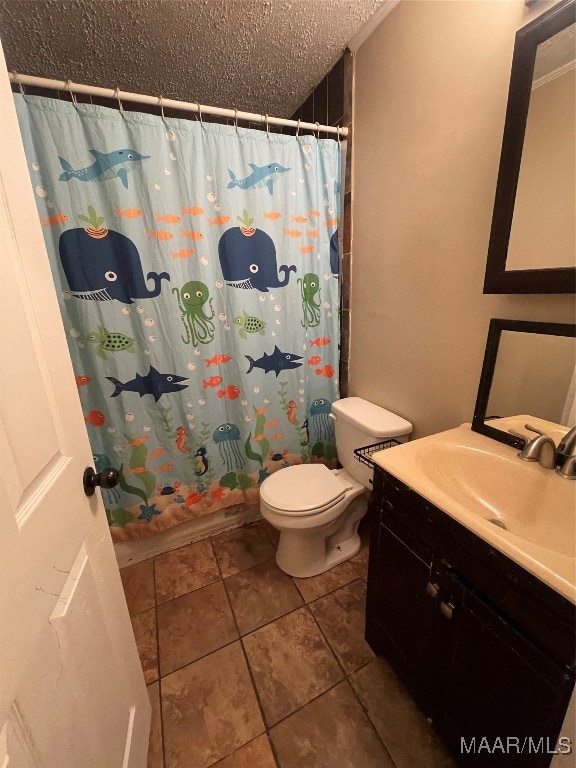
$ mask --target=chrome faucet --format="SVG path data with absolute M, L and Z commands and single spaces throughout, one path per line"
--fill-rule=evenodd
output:
M 570 480 L 576 480 L 576 456 L 572 455 L 567 458 L 562 466 L 557 468 L 556 471 L 562 478 Z
M 537 434 L 535 438 L 528 440 L 526 436 L 512 429 L 507 430 L 516 437 L 523 439 L 525 442 L 524 446 L 517 456 L 525 461 L 538 462 L 543 468 L 552 469 L 556 468 L 556 446 L 553 439 L 538 429 L 528 424 L 524 424 L 526 429 Z
M 573 426 L 563 437 L 558 446 L 558 452 L 568 456 L 572 454 L 576 445 L 576 426 Z

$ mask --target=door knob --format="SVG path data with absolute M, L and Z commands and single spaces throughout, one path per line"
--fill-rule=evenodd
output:
M 107 467 L 103 469 L 98 473 L 91 467 L 87 467 L 84 472 L 83 477 L 83 483 L 84 491 L 86 496 L 92 496 L 97 486 L 106 489 L 114 488 L 117 484 L 119 479 L 119 474 L 117 470 L 111 467 Z

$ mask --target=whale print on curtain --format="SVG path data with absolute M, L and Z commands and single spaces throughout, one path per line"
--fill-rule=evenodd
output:
M 21 130 L 96 468 L 110 465 L 120 470 L 119 486 L 102 492 L 114 540 L 141 538 L 197 516 L 243 502 L 258 502 L 261 481 L 283 466 L 310 461 L 336 462 L 330 405 L 338 396 L 338 292 L 337 227 L 339 212 L 340 156 L 337 142 L 308 136 L 293 137 L 234 127 L 160 117 L 38 97 L 14 96 Z

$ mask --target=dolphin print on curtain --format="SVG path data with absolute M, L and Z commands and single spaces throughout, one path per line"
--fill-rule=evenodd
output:
M 17 94 L 14 98 L 90 441 L 97 470 L 109 465 L 120 470 L 119 486 L 102 492 L 114 540 L 145 537 L 192 518 L 243 502 L 258 502 L 261 481 L 281 467 L 307 461 L 335 462 L 336 457 L 330 407 L 337 395 L 339 316 L 337 227 L 339 214 L 340 154 L 337 142 L 308 136 L 295 137 L 191 120 L 180 120 Z

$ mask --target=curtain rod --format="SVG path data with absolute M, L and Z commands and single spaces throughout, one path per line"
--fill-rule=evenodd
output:
M 274 117 L 231 109 L 227 109 L 159 97 L 121 91 L 117 89 L 97 87 L 73 82 L 69 80 L 63 81 L 9 72 L 9 77 L 11 82 L 18 85 L 26 85 L 53 90 L 59 90 L 111 99 L 117 99 L 120 105 L 122 101 L 139 103 L 164 108 L 170 108 L 194 112 L 200 114 L 204 113 L 244 121 L 259 122 L 263 124 L 287 126 L 296 128 L 335 134 L 343 138 L 348 135 L 348 127 L 338 127 Z

